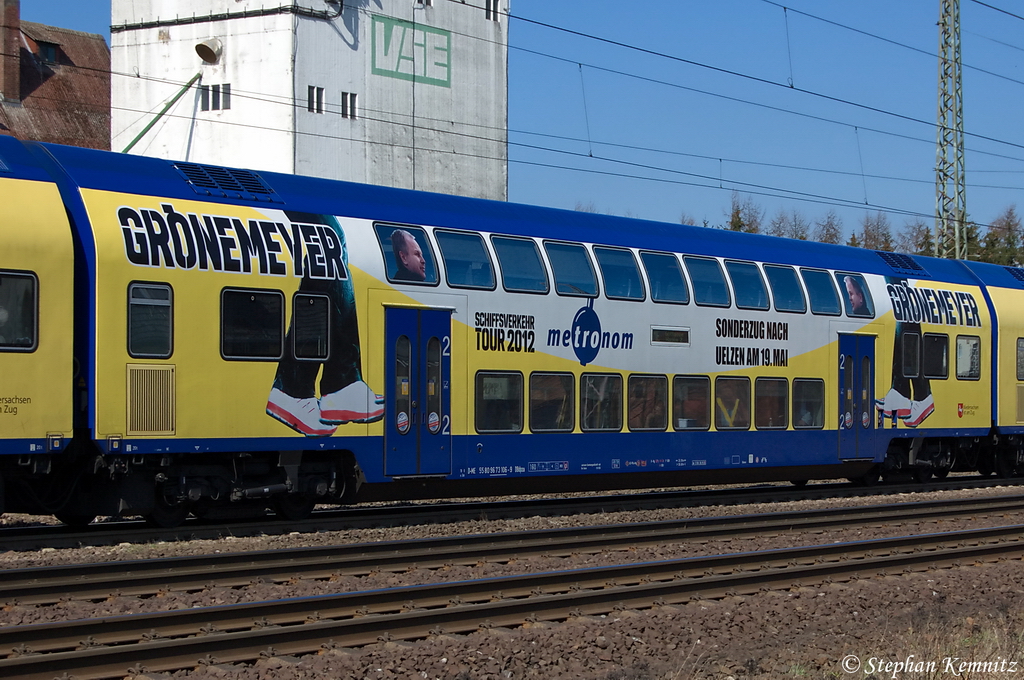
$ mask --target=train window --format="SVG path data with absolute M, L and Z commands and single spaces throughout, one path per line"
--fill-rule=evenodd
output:
M 733 286 L 737 308 L 764 310 L 769 309 L 768 295 L 764 282 L 756 265 L 748 262 L 726 261 L 726 268 Z
M 33 352 L 37 345 L 37 323 L 38 305 L 36 276 L 30 273 L 12 272 L 0 272 L 0 351 Z
M 824 425 L 824 416 L 825 384 L 823 380 L 817 379 L 806 379 L 796 378 L 793 382 L 793 427 L 799 429 L 822 429 Z
M 1016 372 L 1018 381 L 1024 381 L 1024 338 L 1017 338 L 1017 347 Z
M 128 354 L 133 357 L 148 358 L 168 358 L 172 355 L 173 321 L 172 288 L 166 284 L 153 284 L 133 283 L 128 286 Z
M 494 236 L 492 241 L 500 266 L 503 286 L 508 292 L 547 293 L 549 289 L 548 279 L 536 243 L 529 239 Z
M 298 293 L 293 298 L 293 307 L 291 337 L 295 359 L 323 361 L 329 359 L 330 300 L 327 296 Z
M 902 371 L 904 377 L 919 377 L 920 373 L 920 333 L 903 332 L 901 341 L 899 338 L 897 341 L 902 343 Z
M 629 250 L 603 247 L 595 247 L 594 252 L 601 270 L 606 297 L 615 299 L 640 300 L 646 298 L 638 267 L 633 255 Z
M 530 431 L 535 432 L 571 432 L 574 427 L 574 401 L 575 379 L 572 373 L 533 373 L 530 377 Z
M 376 224 L 375 228 L 385 261 L 387 279 L 393 282 L 437 285 L 438 275 L 434 257 L 426 233 L 422 228 L 404 225 Z
M 765 265 L 764 269 L 770 286 L 776 312 L 785 312 L 804 313 L 806 309 L 806 301 L 795 271 L 792 267 L 775 265 Z
M 434 233 L 440 249 L 449 286 L 463 288 L 494 289 L 495 279 L 491 261 L 484 245 L 483 239 L 479 234 L 464 232 L 453 232 L 436 230 Z
M 666 376 L 644 376 L 634 375 L 629 377 L 628 384 L 628 426 L 631 431 L 663 431 L 667 429 L 668 419 L 668 381 Z
M 523 374 L 516 372 L 479 372 L 476 376 L 476 430 L 480 433 L 517 433 L 523 430 Z
M 716 259 L 688 256 L 684 256 L 684 263 L 689 274 L 693 287 L 694 300 L 698 305 L 724 307 L 730 306 L 731 300 L 729 292 L 720 263 Z
M 759 378 L 755 379 L 754 412 L 755 428 L 760 429 L 786 429 L 788 425 L 788 381 L 784 378 Z
M 554 242 L 545 242 L 544 246 L 552 269 L 555 283 L 555 290 L 559 295 L 593 297 L 597 295 L 597 283 L 595 271 L 585 247 L 579 244 L 574 244 Z
M 872 298 L 863 276 L 859 274 L 836 272 L 836 277 L 844 294 L 844 298 L 847 316 L 873 318 L 874 314 Z
M 812 314 L 836 316 L 842 313 L 839 297 L 832 279 L 827 271 L 814 269 L 805 269 L 801 268 L 800 272 L 808 293 Z
M 722 430 L 737 429 L 750 429 L 750 383 L 749 378 L 743 377 L 716 377 L 715 390 L 716 415 L 715 422 L 716 429 Z
M 412 344 L 410 338 L 402 334 L 396 341 L 395 348 L 395 381 L 394 388 L 396 417 L 394 422 L 397 431 L 403 435 L 407 434 L 411 431 L 412 397 L 411 393 L 412 369 Z
M 980 338 L 976 336 L 957 336 L 956 357 L 956 376 L 958 380 L 978 380 L 980 376 Z
M 585 431 L 619 431 L 622 427 L 622 376 L 617 374 L 584 374 L 581 378 L 581 428 Z
M 678 261 L 675 255 L 665 253 L 641 252 L 640 257 L 646 271 L 651 291 L 651 297 L 654 302 L 685 304 L 689 303 L 689 292 Z
M 284 294 L 279 291 L 244 289 L 223 289 L 221 295 L 221 353 L 223 358 L 230 360 L 278 360 L 283 356 L 284 338 Z
M 707 430 L 710 426 L 710 408 L 711 400 L 710 379 L 705 376 L 676 376 L 673 380 L 673 425 L 676 430 Z
M 925 333 L 922 339 L 921 354 L 923 374 L 926 378 L 946 379 L 948 375 L 948 361 L 949 339 L 947 334 Z

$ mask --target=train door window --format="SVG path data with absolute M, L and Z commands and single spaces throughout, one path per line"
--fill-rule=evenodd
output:
M 491 261 L 486 250 L 483 239 L 479 234 L 466 232 L 453 232 L 436 230 L 434 233 L 440 249 L 448 284 L 452 287 L 482 289 L 495 289 L 495 279 Z
M 677 256 L 667 253 L 641 252 L 640 257 L 646 272 L 651 291 L 652 301 L 664 303 L 687 304 L 689 300 L 689 292 L 678 261 Z
M 601 247 L 595 247 L 594 252 L 598 262 L 604 283 L 605 296 L 613 299 L 642 300 L 646 297 L 636 261 L 631 251 L 624 249 Z
M 749 262 L 726 261 L 726 266 L 733 288 L 737 308 L 748 309 L 765 310 L 769 309 L 768 295 L 764 282 L 756 265 Z
M 863 275 L 848 273 L 836 272 L 836 277 L 842 291 L 846 309 L 846 315 L 852 317 L 874 318 L 873 302 L 867 285 Z
M 476 376 L 476 430 L 480 433 L 517 433 L 523 430 L 523 374 L 516 372 L 479 372 Z
M 923 374 L 926 378 L 946 379 L 948 375 L 948 362 L 949 340 L 948 335 L 944 334 L 926 333 L 922 337 L 921 355 Z
M 622 376 L 617 374 L 586 374 L 581 377 L 581 428 L 585 431 L 620 431 L 622 427 Z
M 668 381 L 666 376 L 644 376 L 634 375 L 629 377 L 628 384 L 628 428 L 633 431 L 663 431 L 667 429 L 668 419 Z
M 394 387 L 395 401 L 395 410 L 399 417 L 395 418 L 395 426 L 398 432 L 403 435 L 407 434 L 412 430 L 409 416 L 412 412 L 411 404 L 412 358 L 412 344 L 410 338 L 402 334 L 396 341 L 395 350 L 395 383 Z
M 956 336 L 956 376 L 958 380 L 980 380 L 980 338 L 976 336 Z
M 792 267 L 775 265 L 765 265 L 764 269 L 771 289 L 775 310 L 781 312 L 805 313 L 806 309 L 806 301 L 795 271 Z
M 1024 381 L 1024 338 L 1018 338 L 1017 341 L 1016 366 L 1016 376 L 1018 381 Z
M 426 233 L 422 228 L 404 225 L 376 224 L 375 228 L 385 261 L 387 279 L 393 282 L 437 285 L 438 275 L 434 257 Z
M 731 303 L 730 295 L 720 263 L 716 259 L 690 256 L 684 256 L 684 262 L 693 286 L 694 301 L 699 305 L 706 306 L 728 307 Z
M 580 244 L 575 244 L 555 242 L 545 242 L 544 246 L 553 272 L 556 293 L 560 295 L 573 296 L 595 297 L 597 293 L 597 283 L 595 271 L 585 247 Z
M 548 279 L 536 243 L 529 239 L 494 236 L 492 240 L 501 271 L 503 287 L 509 292 L 547 293 L 549 289 Z
M 146 358 L 167 358 L 171 356 L 173 335 L 172 290 L 168 284 L 153 284 L 133 283 L 128 286 L 128 354 L 133 357 Z
M 223 358 L 230 360 L 278 360 L 283 356 L 284 338 L 284 295 L 281 291 L 245 289 L 223 289 L 221 295 L 221 353 Z
M 801 268 L 800 272 L 808 293 L 812 314 L 837 316 L 842 313 L 838 294 L 831 276 L 827 271 L 814 269 L 805 269 Z
M 793 392 L 792 396 L 793 408 L 793 426 L 797 429 L 822 429 L 824 425 L 824 414 L 825 384 L 823 380 L 817 379 L 806 379 L 796 378 L 793 382 Z
M 8 272 L 0 271 L 0 351 L 23 352 L 33 352 L 37 345 L 38 311 L 37 280 L 34 274 L 21 272 Z
M 532 373 L 530 377 L 530 431 L 535 432 L 571 432 L 574 428 L 574 401 L 575 379 L 572 373 Z
M 760 429 L 786 429 L 788 425 L 788 381 L 784 378 L 759 378 L 755 379 L 754 412 L 755 428 Z
M 920 373 L 920 334 L 916 333 L 905 332 L 902 336 L 902 369 L 904 377 L 919 377 Z
M 741 377 L 716 377 L 715 392 L 716 414 L 715 424 L 717 429 L 721 430 L 750 429 L 750 383 L 749 378 Z
M 297 293 L 293 298 L 292 331 L 293 355 L 298 359 L 323 361 L 329 358 L 330 300 L 327 296 Z
M 710 379 L 705 376 L 676 376 L 673 380 L 673 425 L 676 430 L 705 430 L 710 427 L 711 399 Z

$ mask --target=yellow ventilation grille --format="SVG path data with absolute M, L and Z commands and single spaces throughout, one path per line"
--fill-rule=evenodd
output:
M 175 367 L 166 365 L 128 365 L 127 384 L 127 435 L 173 435 L 175 431 Z

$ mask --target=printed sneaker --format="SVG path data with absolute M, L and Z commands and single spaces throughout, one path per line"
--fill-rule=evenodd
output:
M 934 411 L 933 395 L 929 395 L 922 400 L 913 402 L 909 417 L 904 422 L 909 427 L 916 427 Z
M 889 418 L 894 414 L 900 418 L 906 418 L 910 416 L 913 402 L 895 389 L 890 389 L 883 400 L 876 400 L 876 409 L 882 412 L 885 417 Z
M 335 431 L 336 427 L 324 424 L 321 420 L 320 410 L 316 398 L 295 398 L 288 395 L 278 388 L 273 388 L 267 402 L 266 413 L 300 433 L 310 437 L 324 437 L 332 435 Z
M 350 384 L 338 391 L 322 396 L 320 400 L 320 419 L 322 423 L 333 425 L 349 422 L 369 423 L 381 419 L 384 413 L 383 397 L 374 393 L 365 382 L 359 381 Z

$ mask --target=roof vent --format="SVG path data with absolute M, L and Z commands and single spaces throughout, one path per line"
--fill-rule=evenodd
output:
M 1019 282 L 1024 283 L 1024 269 L 1017 267 L 1013 267 L 1007 266 L 1003 268 L 1012 276 Z
M 271 202 L 283 202 L 272 188 L 267 185 L 258 174 L 247 170 L 180 162 L 172 164 L 174 168 L 183 176 L 198 194 L 206 196 L 217 196 L 253 200 L 265 200 Z
M 930 276 L 928 272 L 915 260 L 909 255 L 884 251 L 875 251 L 878 256 L 898 274 L 911 276 L 926 277 Z
M 10 168 L 5 164 L 2 158 L 0 158 L 0 172 L 10 172 Z

